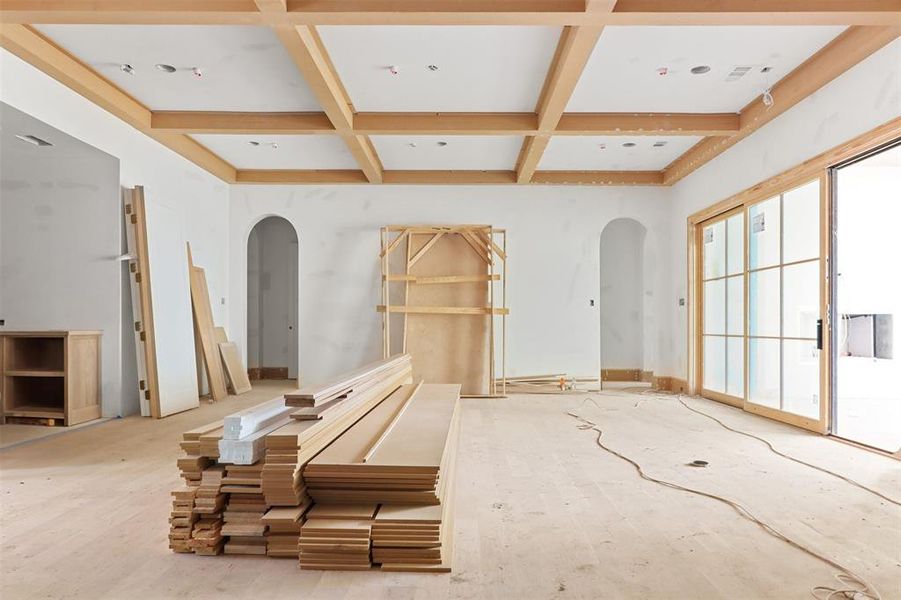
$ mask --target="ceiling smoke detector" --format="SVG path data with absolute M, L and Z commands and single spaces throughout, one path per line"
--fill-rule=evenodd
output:
M 664 67 L 660 68 L 659 67 L 656 71 L 659 76 L 664 76 L 668 74 L 668 68 Z
M 399 68 L 393 65 L 388 67 L 388 70 L 392 75 L 397 76 L 399 73 Z
M 127 63 L 122 63 L 119 67 L 121 71 L 125 73 L 130 75 L 134 75 L 135 74 L 135 70 L 133 66 Z
M 155 65 L 155 68 L 163 72 L 168 73 L 174 73 L 177 69 L 173 66 L 168 64 L 160 63 Z
M 44 147 L 51 147 L 55 145 L 50 142 L 36 136 L 29 134 L 24 134 L 22 135 L 16 134 L 15 137 L 20 140 L 27 143 L 31 144 L 35 146 Z
M 691 68 L 690 71 L 691 73 L 696 75 L 705 74 L 711 71 L 711 67 L 707 65 L 701 65 Z
M 190 70 L 192 70 L 193 75 L 199 78 L 203 77 L 203 72 L 200 67 L 194 67 Z

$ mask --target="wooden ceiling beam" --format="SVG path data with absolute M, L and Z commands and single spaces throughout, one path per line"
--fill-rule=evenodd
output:
M 536 111 L 538 115 L 538 135 L 526 139 L 522 147 L 516 166 L 518 183 L 528 183 L 537 168 L 549 141 L 549 134 L 556 129 L 571 96 L 601 34 L 603 27 L 591 26 L 589 27 L 568 27 L 564 28 L 537 104 Z M 602 3 L 598 2 L 593 4 L 589 0 L 587 7 L 598 12 L 608 12 L 614 8 L 615 0 Z
M 773 99 L 773 106 L 766 106 L 762 94 L 739 112 L 740 130 L 735 135 L 728 137 L 707 137 L 674 161 L 664 171 L 665 185 L 672 185 L 709 162 L 806 98 L 901 35 L 901 27 L 851 27 L 845 31 L 774 85 L 771 91 Z
M 319 112 L 293 112 L 283 113 L 249 112 L 175 111 L 153 111 L 151 125 L 154 130 L 199 134 L 335 134 L 335 128 L 325 113 Z
M 457 171 L 441 170 L 384 170 L 383 175 L 383 184 L 390 185 L 513 185 L 517 183 L 515 170 L 482 171 L 470 170 Z M 654 186 L 663 185 L 663 173 L 659 171 L 537 171 L 530 184 L 539 185 L 643 186 Z M 368 180 L 361 170 L 237 170 L 237 184 L 316 185 L 369 184 Z
M 659 135 L 676 136 L 680 135 L 721 136 L 728 136 L 736 134 L 741 126 L 738 113 L 714 113 L 710 114 L 680 113 L 564 113 L 552 135 Z
M 535 135 L 539 133 L 537 113 L 480 113 L 370 112 L 353 114 L 353 132 L 358 135 Z M 733 135 L 739 131 L 739 115 L 735 113 L 698 114 L 682 113 L 564 113 L 552 135 L 666 135 L 673 136 L 686 135 L 719 136 Z M 200 134 L 284 134 L 295 135 L 336 133 L 336 129 L 326 114 L 321 112 L 229 112 L 204 111 L 154 111 L 152 117 L 153 130 Z
M 12 24 L 0 24 L 0 45 L 7 50 L 153 139 L 226 182 L 233 183 L 236 179 L 236 169 L 231 165 L 188 136 L 181 133 L 157 131 L 152 128 L 152 114 L 150 110 L 91 69 L 28 26 Z
M 356 134 L 353 130 L 353 110 L 348 94 L 343 86 L 318 34 L 313 26 L 297 26 L 281 23 L 271 27 L 295 63 L 340 137 L 345 143 L 369 181 L 373 183 L 381 183 L 383 167 L 371 142 L 367 136 Z M 285 0 L 255 0 L 261 12 L 272 15 L 286 15 Z
M 259 25 L 285 23 L 300 25 L 535 25 L 562 26 L 645 25 L 889 25 L 901 23 L 901 13 L 896 0 L 667 0 L 620 0 L 613 12 L 585 11 L 586 0 L 433 0 L 426 3 L 419 0 L 261 0 L 266 4 L 275 2 L 277 9 L 283 4 L 287 10 L 275 10 L 266 5 L 261 13 L 251 0 L 5 0 L 0 9 L 0 21 L 8 23 L 155 24 L 234 24 Z
M 353 124 L 354 131 L 361 134 L 381 135 L 527 135 L 536 133 L 538 120 L 536 113 L 414 113 L 369 112 L 355 114 Z
M 531 183 L 538 184 L 583 185 L 606 186 L 664 186 L 662 171 L 574 171 L 538 171 L 533 175 Z

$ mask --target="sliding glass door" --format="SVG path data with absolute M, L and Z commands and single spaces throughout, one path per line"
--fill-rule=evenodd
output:
M 824 208 L 822 180 L 818 178 L 760 201 L 752 201 L 700 224 L 698 230 L 700 298 L 700 330 L 698 338 L 701 392 L 706 397 L 742 407 L 746 410 L 821 432 L 825 427 L 825 385 L 820 375 L 823 368 L 822 343 L 822 318 L 825 311 L 825 263 L 822 258 L 821 217 Z

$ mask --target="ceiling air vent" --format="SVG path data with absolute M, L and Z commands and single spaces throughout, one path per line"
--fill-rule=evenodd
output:
M 752 68 L 751 66 L 736 66 L 727 76 L 725 79 L 726 82 L 731 82 L 736 81 L 740 79 L 750 72 Z

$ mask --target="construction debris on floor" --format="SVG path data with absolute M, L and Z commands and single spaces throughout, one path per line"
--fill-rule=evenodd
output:
M 410 355 L 402 354 L 370 364 L 326 383 L 301 389 L 184 433 L 180 447 L 186 452 L 176 463 L 187 486 L 174 492 L 170 524 L 170 547 L 174 552 L 205 554 L 254 554 L 298 559 L 302 569 L 331 570 L 451 571 L 454 468 L 459 427 L 460 385 L 412 383 Z

